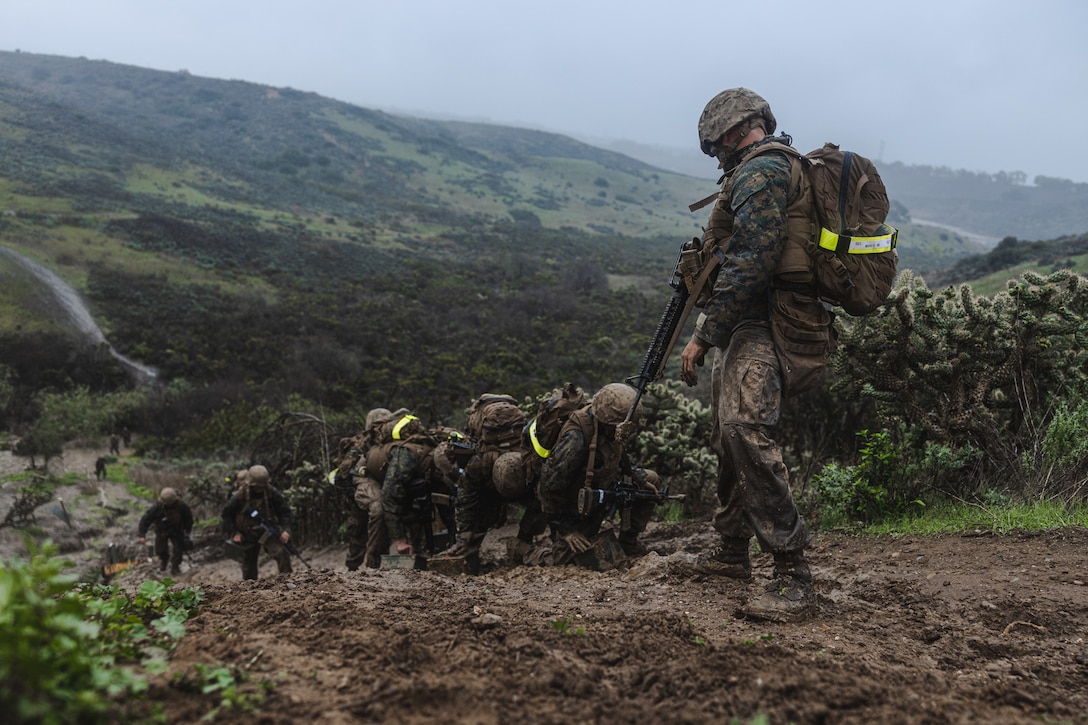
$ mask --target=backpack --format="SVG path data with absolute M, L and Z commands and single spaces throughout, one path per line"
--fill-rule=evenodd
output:
M 431 451 L 438 443 L 417 417 L 404 409 L 400 409 L 387 419 L 376 423 L 364 433 L 367 443 L 364 453 L 366 475 L 380 482 L 384 480 L 384 469 L 388 462 L 391 449 L 402 445 L 410 448 L 419 456 L 429 455 Z
M 566 383 L 552 391 L 548 397 L 539 403 L 536 414 L 525 428 L 526 447 L 535 452 L 534 462 L 537 466 L 550 455 L 566 422 L 574 412 L 586 406 L 589 402 L 581 389 L 570 382 Z
M 468 415 L 465 430 L 478 452 L 484 452 L 519 446 L 526 417 L 517 404 L 517 400 L 510 395 L 486 393 L 475 400 L 467 411 Z
M 793 181 L 800 193 L 798 204 L 807 204 L 807 216 L 812 225 L 808 253 L 813 263 L 817 295 L 852 315 L 867 315 L 883 305 L 890 293 L 897 271 L 897 230 L 885 224 L 890 205 L 886 189 L 874 164 L 867 158 L 857 153 L 841 150 L 838 145 L 826 143 L 823 147 L 797 158 L 793 166 Z

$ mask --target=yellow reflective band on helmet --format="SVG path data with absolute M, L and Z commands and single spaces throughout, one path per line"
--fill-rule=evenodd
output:
M 551 450 L 544 447 L 537 438 L 536 429 L 537 421 L 534 419 L 531 423 L 529 429 L 529 436 L 534 450 L 540 458 L 549 458 Z
M 392 438 L 395 440 L 400 440 L 401 431 L 406 425 L 412 421 L 419 420 L 415 415 L 406 415 L 394 426 L 392 433 Z
M 880 253 L 889 251 L 895 248 L 897 240 L 898 230 L 887 225 L 883 225 L 882 229 L 891 230 L 887 234 L 871 237 L 854 237 L 837 234 L 825 228 L 821 228 L 818 244 L 821 248 L 836 252 L 855 254 Z

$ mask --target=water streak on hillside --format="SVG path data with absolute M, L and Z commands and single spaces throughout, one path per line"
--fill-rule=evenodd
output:
M 0 247 L 0 253 L 25 269 L 35 279 L 47 288 L 54 297 L 65 317 L 67 324 L 94 345 L 105 345 L 110 353 L 136 378 L 142 382 L 151 382 L 157 378 L 158 372 L 153 368 L 131 360 L 114 349 L 96 323 L 78 292 L 56 273 L 8 248 Z

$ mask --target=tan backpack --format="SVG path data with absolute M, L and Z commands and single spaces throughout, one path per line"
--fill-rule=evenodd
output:
M 810 195 L 810 219 L 813 224 L 809 253 L 813 260 L 818 295 L 853 315 L 867 315 L 883 305 L 890 293 L 897 271 L 897 230 L 884 224 L 890 205 L 886 189 L 874 164 L 862 155 L 842 150 L 835 144 L 827 143 L 821 148 L 798 157 L 792 172 L 800 187 L 802 198 Z
M 472 441 L 478 452 L 485 452 L 516 448 L 520 443 L 525 421 L 525 415 L 518 406 L 516 399 L 509 395 L 486 393 L 475 400 L 467 411 L 468 417 L 464 431 Z

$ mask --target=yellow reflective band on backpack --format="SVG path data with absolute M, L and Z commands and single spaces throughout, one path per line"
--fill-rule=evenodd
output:
M 836 252 L 843 252 L 853 254 L 881 253 L 889 251 L 895 248 L 897 240 L 898 230 L 884 224 L 884 229 L 889 229 L 890 233 L 879 236 L 869 237 L 854 237 L 837 234 L 825 228 L 821 228 L 818 244 L 821 248 Z
M 529 429 L 529 436 L 533 447 L 538 456 L 545 459 L 549 457 L 551 450 L 544 447 L 537 438 L 536 429 L 537 421 L 534 419 L 531 423 Z
M 400 435 L 403 428 L 412 421 L 420 420 L 415 415 L 406 415 L 393 427 L 392 436 L 393 440 L 399 440 L 401 439 Z

